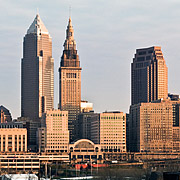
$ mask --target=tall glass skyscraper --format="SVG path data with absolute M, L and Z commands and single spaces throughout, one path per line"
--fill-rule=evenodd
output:
M 23 47 L 23 57 L 21 61 L 21 117 L 28 117 L 33 120 L 35 120 L 42 116 L 42 113 L 54 107 L 54 60 L 52 57 L 52 39 L 48 31 L 44 25 L 38 13 L 33 22 L 29 28 L 24 38 Z

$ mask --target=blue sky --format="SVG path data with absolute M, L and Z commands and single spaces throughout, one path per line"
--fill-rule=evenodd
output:
M 24 0 L 5 0 L 7 1 L 0 0 L 0 85 L 0 103 L 8 108 L 11 112 L 14 118 L 20 116 L 20 79 L 23 37 L 35 17 L 38 7 L 40 16 L 52 36 L 53 46 L 53 57 L 55 61 L 54 71 L 55 81 L 55 108 L 57 108 L 58 100 L 58 69 L 65 39 L 65 31 L 67 26 L 69 14 L 69 4 L 72 8 L 71 16 L 75 34 L 75 38 L 81 63 L 82 71 L 82 99 L 93 103 L 96 112 L 101 112 L 105 110 L 119 110 L 124 112 L 128 112 L 130 101 L 130 65 L 136 49 L 138 48 L 154 46 L 154 45 L 161 46 L 168 67 L 169 87 L 169 92 L 180 94 L 180 86 L 179 79 L 180 73 L 179 69 L 180 63 L 180 52 L 179 48 L 180 34 L 180 0 L 153 0 L 149 1 L 141 0 L 63 0 Z

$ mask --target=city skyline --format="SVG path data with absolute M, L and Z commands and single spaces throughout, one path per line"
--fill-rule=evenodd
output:
M 53 56 L 55 60 L 54 72 L 55 78 L 55 108 L 57 108 L 58 100 L 58 70 L 60 59 L 62 53 L 65 34 L 64 30 L 67 25 L 69 4 L 72 4 L 72 18 L 78 50 L 80 57 L 82 69 L 82 98 L 90 102 L 94 103 L 94 107 L 95 111 L 100 112 L 107 110 L 120 110 L 124 112 L 128 112 L 130 101 L 130 64 L 136 49 L 142 47 L 161 46 L 168 68 L 169 92 L 180 94 L 178 82 L 178 58 L 180 55 L 178 51 L 178 40 L 180 36 L 178 32 L 180 28 L 176 22 L 180 14 L 176 6 L 180 5 L 179 1 L 171 1 L 171 4 L 167 1 L 163 1 L 163 5 L 164 10 L 160 11 L 158 5 L 161 5 L 161 1 L 157 1 L 155 7 L 155 1 L 151 2 L 146 2 L 142 5 L 141 3 L 133 5 L 134 3 L 130 0 L 126 2 L 120 2 L 114 1 L 114 4 L 107 1 L 103 1 L 97 2 L 95 8 L 95 1 L 89 1 L 85 2 L 79 1 L 73 2 L 59 2 L 55 1 L 49 8 L 57 8 L 51 13 L 47 14 L 49 1 L 45 6 L 39 0 L 35 6 L 29 2 L 25 6 L 19 2 L 8 1 L 1 3 L 2 13 L 0 19 L 3 25 L 1 32 L 0 52 L 2 60 L 0 65 L 1 69 L 0 73 L 2 80 L 0 94 L 1 103 L 10 110 L 14 118 L 20 115 L 20 60 L 22 56 L 22 45 L 23 37 L 26 31 L 36 14 L 36 6 L 40 7 L 40 15 L 52 38 L 53 44 Z M 8 13 L 4 13 L 7 8 L 9 9 Z M 62 11 L 59 11 L 58 6 L 60 6 Z M 54 17 L 59 20 L 53 21 Z M 103 14 L 99 17 L 99 12 Z

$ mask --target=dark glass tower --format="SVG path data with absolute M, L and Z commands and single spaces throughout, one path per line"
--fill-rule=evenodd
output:
M 165 60 L 164 59 L 161 49 L 161 47 L 151 47 L 149 48 L 137 49 L 136 52 L 134 59 L 133 57 L 133 62 L 131 65 L 131 104 L 137 104 L 141 102 L 150 102 L 159 99 L 168 97 L 168 72 Z

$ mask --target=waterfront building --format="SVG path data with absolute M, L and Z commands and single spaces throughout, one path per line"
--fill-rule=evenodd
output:
M 8 109 L 1 105 L 0 108 L 0 114 L 1 112 L 0 117 L 0 123 L 11 122 L 12 120 L 11 114 Z
M 21 61 L 21 117 L 28 117 L 32 120 L 38 121 L 38 118 L 42 116 L 42 112 L 43 113 L 52 108 L 53 108 L 54 104 L 54 60 L 52 57 L 52 39 L 48 31 L 40 18 L 39 14 L 37 14 L 33 22 L 29 28 L 24 38 L 23 45 L 23 57 Z
M 104 162 L 103 157 L 103 152 L 101 150 L 101 146 L 99 144 L 95 144 L 91 141 L 87 139 L 81 139 L 69 145 L 70 159 L 71 163 L 86 162 L 94 163 L 92 162 L 102 163 Z
M 59 71 L 59 108 L 64 111 L 68 111 L 68 128 L 70 132 L 70 140 L 71 142 L 77 139 L 78 130 L 78 126 L 77 119 L 79 114 L 81 110 L 81 70 L 79 58 L 76 47 L 76 43 L 74 39 L 74 32 L 71 20 L 71 18 L 69 18 L 69 20 L 66 32 L 66 39 L 64 43 L 64 48 L 63 53 L 61 59 Z
M 129 121 L 130 125 L 129 127 L 130 131 L 130 143 L 129 141 L 130 150 L 134 152 L 165 152 L 180 151 L 180 125 L 179 120 L 180 116 L 179 111 L 180 113 L 180 101 L 173 101 L 169 99 L 159 100 L 153 102 L 147 103 L 141 103 L 131 106 L 130 109 Z
M 35 174 L 39 173 L 40 167 L 40 160 L 42 163 L 42 159 L 40 158 L 38 154 L 33 153 L 15 152 L 10 152 L 6 153 L 0 153 L 0 169 L 1 175 L 4 174 L 17 174 L 24 173 L 29 174 L 30 172 L 37 173 Z M 13 177 L 12 175 L 10 179 L 13 179 Z M 19 179 L 17 176 L 15 177 Z M 30 180 L 30 175 L 29 178 Z
M 133 59 L 133 63 L 131 65 L 131 103 L 132 105 L 137 104 L 141 102 L 149 102 L 164 98 L 164 99 L 168 97 L 168 72 L 165 60 L 164 59 L 163 54 L 161 50 L 161 47 L 154 46 L 154 47 L 138 49 L 137 48 L 136 53 Z
M 24 128 L 23 127 L 22 123 L 11 122 L 7 123 L 9 122 L 5 123 L 0 123 L 0 152 L 26 152 L 27 150 L 27 130 Z
M 51 110 L 49 110 L 45 113 L 44 113 L 42 117 L 41 128 L 39 128 L 38 132 L 38 136 L 39 144 L 38 142 L 40 152 L 68 152 L 69 139 L 68 122 L 68 111 L 55 110 L 53 109 Z

